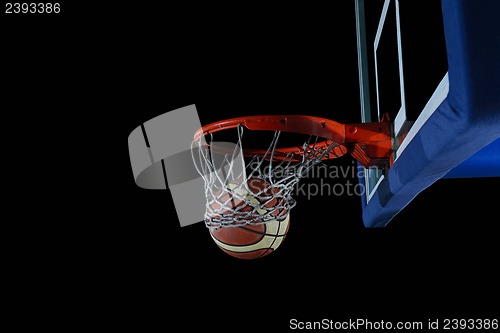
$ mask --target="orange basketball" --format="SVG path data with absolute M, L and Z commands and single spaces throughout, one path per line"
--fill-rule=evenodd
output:
M 283 220 L 270 220 L 265 223 L 253 225 L 249 224 L 235 227 L 222 227 L 214 229 L 210 229 L 210 234 L 217 245 L 225 252 L 234 257 L 242 259 L 254 259 L 264 257 L 276 250 L 284 240 L 289 228 L 289 215 Z M 211 204 L 212 209 L 223 215 L 232 213 L 230 209 L 224 209 L 223 203 L 229 203 L 233 209 L 241 206 L 246 202 L 241 198 L 245 198 L 253 204 L 262 205 L 262 209 L 257 211 L 263 214 L 267 213 L 264 207 L 270 208 L 274 207 L 278 204 L 283 205 L 284 198 L 278 199 L 272 195 L 279 191 L 275 188 L 267 188 L 270 184 L 264 180 L 257 178 L 252 178 L 247 181 L 248 188 L 252 193 L 243 187 L 238 186 L 239 182 L 232 182 L 226 186 L 230 190 L 236 189 L 237 195 L 233 196 L 229 191 L 220 191 L 216 192 L 217 200 Z M 285 214 L 289 212 L 281 212 L 277 209 L 271 213 L 274 216 Z M 252 207 L 246 206 L 239 209 L 240 212 L 251 211 Z M 262 190 L 265 190 L 260 197 L 254 196 Z

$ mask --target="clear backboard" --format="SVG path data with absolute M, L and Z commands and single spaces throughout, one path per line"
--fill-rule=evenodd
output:
M 367 169 L 360 167 L 360 181 L 366 189 L 362 199 L 364 224 L 368 227 L 384 226 L 418 194 L 438 179 L 448 177 L 491 177 L 500 176 L 500 159 L 499 124 L 500 104 L 490 85 L 498 84 L 498 66 L 494 55 L 498 56 L 499 43 L 493 43 L 500 33 L 499 25 L 493 15 L 483 14 L 498 11 L 498 3 L 487 1 L 475 7 L 475 1 L 433 1 L 423 2 L 399 0 L 354 0 L 355 4 L 358 55 L 361 122 L 377 122 L 388 116 L 391 121 L 394 139 L 393 146 L 392 166 L 389 170 Z M 485 126 L 483 131 L 474 131 L 475 126 Z M 480 70 L 480 75 L 474 70 Z

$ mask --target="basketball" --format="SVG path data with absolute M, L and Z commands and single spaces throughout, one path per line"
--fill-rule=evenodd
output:
M 237 207 L 239 212 L 248 212 L 255 209 L 249 205 L 245 206 L 246 199 L 257 208 L 257 212 L 264 216 L 268 212 L 266 208 L 270 209 L 272 216 L 283 216 L 286 214 L 286 219 L 271 219 L 264 223 L 258 224 L 244 224 L 240 226 L 229 226 L 209 229 L 212 238 L 220 249 L 231 256 L 241 259 L 252 259 L 261 258 L 268 255 L 276 250 L 283 242 L 288 232 L 290 219 L 289 212 L 278 209 L 272 210 L 276 205 L 285 206 L 283 202 L 284 198 L 277 198 L 272 195 L 278 190 L 273 187 L 269 188 L 270 184 L 266 181 L 258 178 L 252 178 L 247 181 L 247 187 L 240 186 L 241 181 L 235 181 L 231 182 L 222 190 L 217 191 L 216 195 L 216 200 L 212 201 L 211 205 L 212 211 L 223 216 L 230 216 Z M 261 193 L 260 197 L 255 195 Z

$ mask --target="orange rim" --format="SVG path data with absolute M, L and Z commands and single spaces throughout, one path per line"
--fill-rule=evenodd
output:
M 345 125 L 339 123 L 325 118 L 303 115 L 260 115 L 254 116 L 240 117 L 218 121 L 204 126 L 197 131 L 194 136 L 194 140 L 199 140 L 201 137 L 224 130 L 236 128 L 240 125 L 250 130 L 256 130 L 279 131 L 285 132 L 298 133 L 320 137 L 326 140 L 309 145 L 308 148 L 313 148 L 318 149 L 327 148 L 334 141 L 339 144 L 323 157 L 324 160 L 340 157 L 347 153 L 347 149 L 343 144 L 345 141 Z M 303 146 L 294 146 L 296 147 L 276 148 L 273 158 L 281 160 L 291 156 L 297 156 L 291 160 L 298 160 L 306 151 Z M 244 149 L 244 156 L 264 155 L 267 150 L 264 149 Z

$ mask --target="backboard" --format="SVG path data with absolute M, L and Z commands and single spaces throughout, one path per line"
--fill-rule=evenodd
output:
M 449 177 L 499 177 L 500 172 L 500 101 L 497 87 L 500 82 L 500 68 L 497 60 L 500 56 L 500 25 L 494 14 L 500 12 L 500 4 L 494 1 L 481 2 L 466 0 L 450 0 L 421 2 L 400 0 L 354 0 L 355 4 L 357 39 L 361 122 L 376 122 L 388 115 L 391 122 L 394 137 L 392 163 L 389 170 L 367 169 L 360 166 L 358 175 L 365 190 L 362 199 L 364 225 L 368 227 L 383 227 L 419 193 L 439 179 Z

